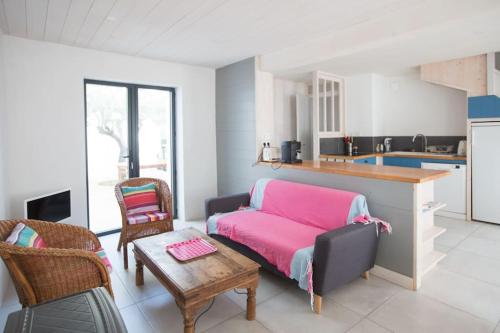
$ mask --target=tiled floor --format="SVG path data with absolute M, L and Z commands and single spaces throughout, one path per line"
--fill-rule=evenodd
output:
M 198 321 L 197 332 L 221 333 L 302 332 L 466 332 L 500 332 L 500 226 L 478 223 L 467 223 L 463 221 L 437 217 L 437 224 L 449 230 L 436 240 L 436 246 L 441 250 L 449 254 L 439 265 L 424 278 L 422 288 L 417 292 L 409 291 L 373 276 L 367 281 L 359 279 L 326 296 L 323 303 L 323 312 L 320 316 L 311 312 L 308 295 L 292 283 L 263 272 L 257 294 L 257 321 L 245 321 L 244 312 L 246 304 L 245 296 L 230 292 L 216 298 L 213 308 Z M 116 252 L 117 234 L 100 238 L 114 266 L 112 280 L 115 299 L 130 332 L 182 332 L 182 317 L 173 299 L 145 268 L 145 285 L 139 288 L 135 286 L 135 276 L 133 266 L 127 272 L 123 269 L 121 253 Z M 0 327 L 4 326 L 5 314 L 16 309 L 17 304 L 1 308 Z M 203 229 L 203 224 L 198 222 L 185 223 L 176 221 L 176 229 L 192 226 Z M 130 253 L 130 263 L 134 262 Z

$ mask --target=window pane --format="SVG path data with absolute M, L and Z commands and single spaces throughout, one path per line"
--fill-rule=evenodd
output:
M 324 94 L 324 85 L 325 81 L 323 79 L 319 79 L 319 99 L 318 103 L 319 107 L 319 128 L 320 132 L 326 131 L 325 130 L 325 120 L 324 122 L 325 117 L 325 113 Z
M 334 82 L 334 87 L 333 91 L 334 95 L 334 122 L 335 126 L 334 131 L 336 132 L 340 132 L 341 130 L 341 123 L 340 96 L 340 86 L 339 82 Z
M 94 84 L 86 84 L 87 126 L 87 147 L 88 181 L 89 213 L 90 228 L 93 232 L 98 233 L 115 229 L 121 228 L 121 215 L 116 203 L 114 192 L 114 187 L 117 182 L 128 178 L 128 97 L 127 88 Z
M 172 192 L 172 180 L 173 172 L 172 167 L 173 163 L 172 158 L 172 134 L 171 130 L 172 126 L 171 122 L 172 108 L 172 92 L 165 90 L 139 88 L 138 91 L 139 133 L 139 172 L 141 177 L 150 177 L 162 179 L 166 181 Z
M 332 117 L 333 119 L 332 102 L 333 95 L 332 88 L 333 88 L 332 81 L 328 80 L 326 84 L 326 131 L 330 132 L 333 130 Z

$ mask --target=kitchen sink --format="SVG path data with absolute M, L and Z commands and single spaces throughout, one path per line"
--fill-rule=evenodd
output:
M 450 153 L 436 152 L 419 152 L 401 151 L 393 151 L 395 152 L 391 152 L 387 153 L 387 155 L 391 154 L 404 155 L 419 155 L 426 156 L 424 155 L 443 156 L 458 156 L 454 153 Z

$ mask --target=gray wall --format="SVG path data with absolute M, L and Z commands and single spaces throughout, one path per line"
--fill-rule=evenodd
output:
M 255 96 L 255 62 L 253 57 L 216 70 L 216 126 L 218 193 L 222 195 L 248 191 L 255 180 L 252 176 L 252 165 L 256 159 L 255 143 L 256 139 Z

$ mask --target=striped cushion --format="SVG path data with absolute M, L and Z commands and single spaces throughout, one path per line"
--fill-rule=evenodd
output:
M 112 266 L 110 260 L 109 260 L 105 251 L 103 248 L 99 248 L 95 253 L 102 261 L 107 268 L 110 273 L 112 270 Z
M 139 214 L 131 215 L 128 216 L 128 223 L 131 224 L 140 224 L 144 223 L 157 221 L 164 220 L 168 217 L 168 213 L 162 212 L 156 211 L 158 212 L 151 212 L 143 214 Z
M 122 187 L 121 189 L 124 199 L 125 205 L 127 209 L 127 215 L 141 214 L 158 211 L 160 210 L 158 203 L 158 199 L 156 191 L 156 187 L 154 183 L 150 183 L 142 186 L 132 187 Z
M 36 231 L 22 223 L 18 223 L 13 230 L 9 236 L 6 241 L 7 243 L 16 245 L 24 247 L 43 248 L 47 247 L 43 240 Z

